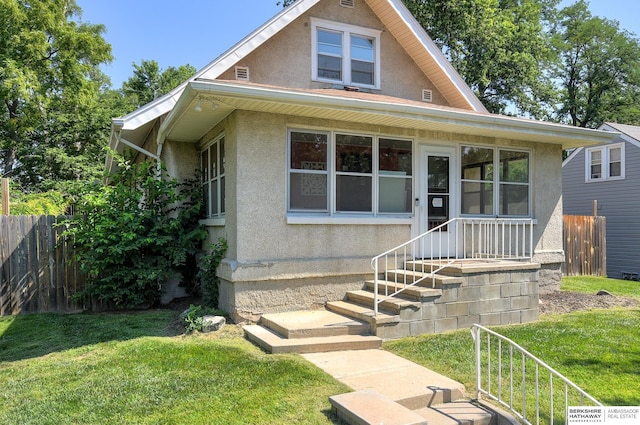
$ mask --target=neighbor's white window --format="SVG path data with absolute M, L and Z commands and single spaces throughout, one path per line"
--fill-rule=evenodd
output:
M 224 216 L 225 210 L 225 142 L 224 136 L 218 136 L 214 141 L 201 151 L 201 165 L 202 175 L 201 179 L 204 195 L 204 199 L 207 217 L 220 217 Z
M 585 175 L 586 181 L 598 181 L 624 179 L 625 175 L 624 150 L 624 143 L 614 145 L 597 147 L 587 149 L 585 158 L 586 162 L 586 171 Z
M 380 31 L 322 20 L 312 19 L 312 41 L 313 45 L 312 68 L 312 80 L 375 88 L 380 88 Z
M 412 169 L 413 157 L 413 141 L 392 138 L 339 132 L 333 132 L 298 130 L 290 130 L 288 135 L 289 139 L 289 161 L 288 212 L 313 212 L 327 215 L 354 214 L 374 216 L 394 215 L 407 216 L 412 213 L 413 185 Z
M 461 213 L 467 215 L 516 216 L 530 216 L 530 190 L 531 186 L 530 173 L 530 153 L 526 151 L 469 146 L 461 146 Z

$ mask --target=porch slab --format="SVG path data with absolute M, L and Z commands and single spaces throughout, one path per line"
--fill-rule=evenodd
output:
M 266 314 L 261 317 L 260 324 L 274 330 L 281 335 L 287 338 L 301 338 L 346 335 L 364 335 L 369 333 L 369 326 L 367 323 L 346 317 L 327 310 L 307 310 L 305 311 L 297 311 L 282 313 Z
M 534 262 L 518 260 L 494 259 L 466 259 L 462 260 L 455 260 L 440 271 L 445 274 L 458 276 L 464 274 L 468 274 L 490 272 L 527 270 L 535 270 L 541 268 L 541 264 Z M 407 262 L 407 268 L 418 268 L 423 267 L 423 264 L 432 264 L 431 260 L 417 260 Z M 424 266 L 426 270 L 430 267 Z M 435 261 L 434 266 L 438 264 Z
M 347 350 L 365 350 L 379 348 L 382 344 L 382 340 L 376 336 L 364 335 L 344 335 L 320 337 L 296 338 L 290 339 L 286 338 L 272 330 L 259 325 L 249 325 L 243 327 L 245 335 L 248 339 L 268 352 L 273 354 L 282 353 L 314 353 Z

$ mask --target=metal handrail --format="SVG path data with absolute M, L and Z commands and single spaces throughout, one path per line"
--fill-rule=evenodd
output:
M 430 278 L 434 288 L 436 274 L 455 262 L 470 259 L 507 259 L 511 260 L 530 259 L 533 254 L 533 219 L 497 218 L 462 218 L 458 217 L 441 224 L 402 244 L 372 258 L 371 265 L 374 270 L 374 314 L 379 314 L 379 305 L 386 300 Z M 424 252 L 428 244 L 431 256 L 429 265 L 422 261 L 418 267 L 415 260 L 410 268 L 406 268 L 406 260 L 415 258 L 416 251 Z M 384 296 L 380 297 L 379 288 L 381 262 L 384 269 L 386 282 Z M 451 229 L 456 233 L 452 243 L 449 237 L 443 238 L 443 233 Z M 388 271 L 394 269 L 396 273 L 392 281 L 389 280 Z M 403 271 L 400 281 L 397 273 L 402 267 Z M 450 251 L 455 253 L 453 257 L 449 256 Z M 390 283 L 393 289 L 389 293 Z
M 476 380 L 477 396 L 479 400 L 483 395 L 505 407 L 525 423 L 529 425 L 539 425 L 541 420 L 541 402 L 541 398 L 545 398 L 549 405 L 549 424 L 553 424 L 554 412 L 554 377 L 564 385 L 564 412 L 567 412 L 569 405 L 569 390 L 573 390 L 581 406 L 587 401 L 596 406 L 602 406 L 602 404 L 557 371 L 513 341 L 481 325 L 475 324 L 470 328 L 475 344 Z M 526 409 L 528 404 L 526 389 L 532 385 L 536 385 L 534 390 L 535 396 L 535 418 Z M 540 390 L 540 368 L 547 370 L 548 375 L 549 393 Z M 508 376 L 503 376 L 503 343 L 508 344 L 509 361 Z M 481 331 L 487 334 L 484 383 L 486 383 L 486 388 L 483 384 L 482 339 Z M 492 365 L 494 360 L 491 354 L 491 345 L 492 337 L 497 340 L 498 345 L 497 350 L 498 355 L 497 366 Z M 521 356 L 521 368 L 514 373 L 514 351 Z M 535 365 L 533 376 L 527 381 L 527 360 Z M 521 396 L 514 393 L 514 375 L 520 380 Z M 504 381 L 508 381 L 508 390 L 504 391 Z M 506 391 L 507 398 L 503 397 Z M 495 389 L 497 384 L 497 394 Z

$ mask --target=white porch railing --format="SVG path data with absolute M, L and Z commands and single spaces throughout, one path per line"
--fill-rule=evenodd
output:
M 472 326 L 471 331 L 475 345 L 476 379 L 477 397 L 485 396 L 505 407 L 525 423 L 531 425 L 563 423 L 569 406 L 602 406 L 602 404 L 558 372 L 511 340 L 478 324 Z
M 481 218 L 454 218 L 412 239 L 373 258 L 371 264 L 374 271 L 374 312 L 378 314 L 379 306 L 384 300 L 400 293 L 430 278 L 434 288 L 436 273 L 457 261 L 462 262 L 469 259 L 521 260 L 530 259 L 533 255 L 533 219 Z M 380 276 L 384 272 L 384 292 L 379 291 Z M 408 267 L 408 262 L 417 258 L 428 259 L 428 261 L 412 261 Z

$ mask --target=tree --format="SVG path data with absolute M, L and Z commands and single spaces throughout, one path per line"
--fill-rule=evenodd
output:
M 92 134 L 93 129 L 86 125 L 84 114 L 98 104 L 101 89 L 109 82 L 99 69 L 99 65 L 111 61 L 111 47 L 102 37 L 104 26 L 87 24 L 76 21 L 82 11 L 73 0 L 0 0 L 0 97 L 3 110 L 0 114 L 0 174 L 19 180 L 26 191 L 37 191 L 47 174 L 36 169 L 48 161 L 52 152 L 61 151 L 67 152 L 69 147 L 81 153 L 93 140 L 83 143 L 69 134 L 69 122 L 74 121 L 73 132 L 84 126 L 86 134 Z
M 158 63 L 154 60 L 142 60 L 141 65 L 133 64 L 134 72 L 133 76 L 123 83 L 122 89 L 124 93 L 129 99 L 132 105 L 136 108 L 150 102 L 167 93 L 196 73 L 196 69 L 190 65 L 184 65 L 177 68 L 173 67 L 169 67 L 163 71 L 160 70 Z
M 557 110 L 557 120 L 579 127 L 597 127 L 607 120 L 631 124 L 640 124 L 640 45 L 637 39 L 628 32 L 619 28 L 618 22 L 592 16 L 585 1 L 581 0 L 576 3 L 560 11 L 558 25 L 553 40 L 553 44 L 559 56 L 559 61 L 552 71 L 553 76 L 560 84 L 560 101 Z
M 509 107 L 514 107 L 521 113 L 538 117 L 545 113 L 540 104 L 547 101 L 553 94 L 551 81 L 547 79 L 542 71 L 553 57 L 549 40 L 545 32 L 545 24 L 557 1 L 553 0 L 403 0 L 409 9 L 490 112 L 505 113 Z

